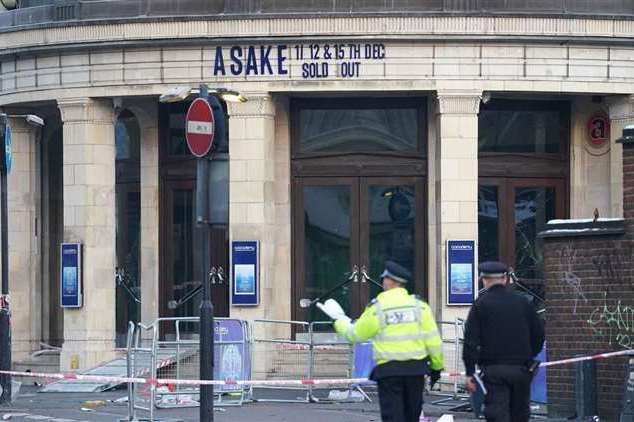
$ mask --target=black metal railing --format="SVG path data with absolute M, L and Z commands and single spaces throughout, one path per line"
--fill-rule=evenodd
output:
M 565 17 L 583 15 L 595 17 L 617 17 L 634 18 L 634 0 L 306 0 L 302 1 L 298 0 L 22 0 L 20 8 L 12 11 L 0 12 L 0 30 L 20 29 L 25 26 L 53 24 L 57 22 L 134 19 L 138 20 L 169 17 L 190 16 L 228 17 L 240 15 L 245 16 L 298 15 L 333 14 L 358 15 L 369 14 L 482 14 L 505 15 L 512 14 L 541 16 L 550 15 Z

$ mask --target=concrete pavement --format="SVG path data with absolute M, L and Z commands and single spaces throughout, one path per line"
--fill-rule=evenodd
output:
M 0 407 L 0 417 L 10 418 L 3 420 L 20 421 L 78 422 L 83 421 L 98 422 L 115 421 L 127 418 L 127 403 L 116 403 L 117 399 L 127 396 L 125 389 L 101 393 L 78 394 L 70 393 L 38 393 L 35 387 L 23 387 L 18 399 L 8 407 Z M 271 422 L 340 422 L 373 421 L 380 422 L 377 396 L 374 392 L 369 392 L 373 402 L 353 403 L 287 403 L 259 402 L 246 404 L 241 407 L 222 406 L 216 409 L 215 422 L 240 422 L 244 421 Z M 180 420 L 184 422 L 198 421 L 198 408 L 186 408 L 182 409 L 158 409 L 155 414 L 156 420 L 171 421 Z M 424 408 L 425 414 L 435 420 L 443 414 L 448 412 L 449 407 L 430 404 L 438 397 L 427 396 Z M 476 421 L 470 413 L 452 413 L 455 421 Z M 300 395 L 294 390 L 283 394 L 290 398 Z M 138 416 L 147 416 L 146 412 L 140 412 Z

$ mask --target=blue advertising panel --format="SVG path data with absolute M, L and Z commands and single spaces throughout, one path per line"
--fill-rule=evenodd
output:
M 251 362 L 246 323 L 243 321 L 235 319 L 216 319 L 214 330 L 214 379 L 221 380 L 248 380 L 251 376 Z M 230 391 L 243 389 L 243 386 L 228 384 L 221 386 L 216 386 L 215 391 Z
M 5 143 L 4 147 L 5 149 L 5 166 L 7 174 L 10 173 L 12 165 L 12 131 L 10 126 L 7 122 L 5 129 L 5 137 L 4 135 Z
M 61 294 L 60 302 L 62 307 L 77 308 L 82 306 L 82 284 L 81 261 L 81 244 L 77 243 L 62 243 L 60 252 L 61 260 L 60 276 Z
M 475 279 L 475 241 L 471 240 L 447 240 L 447 305 L 471 305 L 474 299 Z
M 258 241 L 233 241 L 231 249 L 231 302 L 233 306 L 254 306 L 259 304 L 259 280 Z

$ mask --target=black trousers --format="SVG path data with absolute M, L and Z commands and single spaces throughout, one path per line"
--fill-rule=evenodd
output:
M 532 378 L 526 367 L 517 365 L 491 365 L 484 367 L 484 376 L 483 381 L 487 390 L 484 413 L 488 422 L 528 422 L 530 415 L 530 386 Z
M 424 376 L 394 376 L 378 379 L 378 386 L 379 400 L 382 422 L 418 422 L 422 410 L 423 398 Z

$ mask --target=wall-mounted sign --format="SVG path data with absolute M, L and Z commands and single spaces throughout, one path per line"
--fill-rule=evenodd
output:
M 474 301 L 475 277 L 475 241 L 471 240 L 447 240 L 447 259 L 446 263 L 447 273 L 447 305 L 465 305 L 470 304 Z
M 588 119 L 587 126 L 587 132 L 588 142 L 592 147 L 599 148 L 609 144 L 610 136 L 610 121 L 608 116 L 603 113 L 599 112 L 594 114 Z
M 60 276 L 61 294 L 60 302 L 62 307 L 77 308 L 82 306 L 82 283 L 81 260 L 81 244 L 77 243 L 62 243 L 60 252 L 61 260 Z
M 231 302 L 233 306 L 253 306 L 259 304 L 259 282 L 258 241 L 233 241 L 231 247 Z
M 293 66 L 292 73 L 301 75 L 301 79 L 350 78 L 359 78 L 363 73 L 365 63 L 380 63 L 386 58 L 386 48 L 384 44 L 378 43 L 365 43 L 343 42 L 341 43 L 321 43 L 286 45 L 256 45 L 216 47 L 214 56 L 213 75 L 217 77 L 228 76 L 244 77 L 249 76 L 287 76 Z
M 4 137 L 5 143 L 4 147 L 5 149 L 5 166 L 7 174 L 10 173 L 12 165 L 12 131 L 10 125 L 7 123 L 5 127 L 5 133 Z

